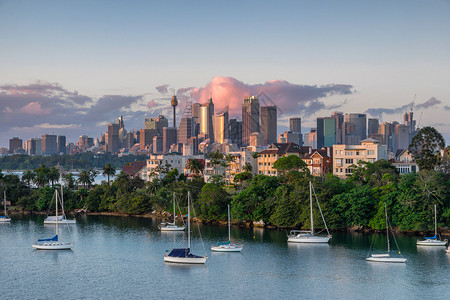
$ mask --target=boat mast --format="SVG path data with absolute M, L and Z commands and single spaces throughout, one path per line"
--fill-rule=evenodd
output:
M 312 199 L 312 185 L 311 181 L 309 182 L 310 186 L 310 210 L 311 226 L 311 232 L 313 236 L 314 234 L 314 229 L 313 220 L 313 216 Z
M 385 209 L 386 225 L 387 241 L 387 252 L 389 255 L 390 251 L 389 234 L 388 220 L 387 211 L 387 207 L 385 202 Z
M 56 237 L 58 234 L 58 195 L 57 190 L 55 190 L 55 194 L 56 210 Z
M 188 249 L 190 249 L 190 193 L 188 190 Z
M 175 191 L 173 194 L 173 204 L 174 214 L 173 225 L 175 225 L 176 219 L 176 215 L 175 200 Z
M 4 204 L 4 214 L 6 218 L 6 190 L 4 190 L 4 202 L 3 200 Z
M 64 209 L 64 205 L 63 190 L 62 177 L 60 177 L 61 185 L 61 199 L 62 213 L 65 218 Z
M 230 206 L 228 203 L 228 229 L 229 237 L 229 241 L 231 241 L 231 237 L 230 226 Z
M 436 204 L 434 204 L 435 220 L 435 236 L 437 239 L 437 217 L 436 208 Z M 6 214 L 6 209 L 5 211 L 5 216 Z

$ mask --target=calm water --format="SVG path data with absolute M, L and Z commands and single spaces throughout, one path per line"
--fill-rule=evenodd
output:
M 39 237 L 51 237 L 54 233 L 54 226 L 43 224 L 43 216 L 24 217 L 14 216 L 11 224 L 0 224 L 0 290 L 2 298 L 25 299 L 50 299 L 63 297 L 68 299 L 181 298 L 195 299 L 202 298 L 297 299 L 302 298 L 375 299 L 448 298 L 450 290 L 450 256 L 441 248 L 416 248 L 416 237 L 397 236 L 402 252 L 409 261 L 405 264 L 379 264 L 369 263 L 364 260 L 374 235 L 335 233 L 330 245 L 287 245 L 285 232 L 272 230 L 232 228 L 232 238 L 246 243 L 242 253 L 212 253 L 208 250 L 211 245 L 227 237 L 227 228 L 216 226 L 200 226 L 208 258 L 207 264 L 200 266 L 167 264 L 163 262 L 164 250 L 185 245 L 186 233 L 162 233 L 157 230 L 158 220 L 154 219 L 98 216 L 83 216 L 78 218 L 78 224 L 70 226 L 70 239 L 74 244 L 73 251 L 37 251 L 30 246 Z M 205 254 L 197 231 L 193 239 L 193 254 Z M 386 238 L 382 235 L 375 235 L 374 248 L 383 252 Z M 67 226 L 63 226 L 61 240 L 69 238 Z

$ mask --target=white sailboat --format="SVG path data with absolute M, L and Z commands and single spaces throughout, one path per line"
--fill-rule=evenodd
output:
M 183 231 L 185 230 L 185 226 L 177 226 L 176 223 L 176 213 L 175 196 L 175 192 L 173 195 L 173 202 L 174 214 L 174 218 L 173 223 L 168 223 L 170 222 L 164 223 L 162 223 L 158 225 L 158 229 L 159 229 L 162 231 Z
M 58 223 L 63 224 L 76 224 L 76 219 L 67 219 L 64 212 L 64 205 L 63 192 L 63 188 L 61 184 L 61 203 L 62 215 L 58 216 L 56 212 L 56 216 L 46 216 L 48 217 L 44 220 L 44 224 L 54 224 Z M 58 209 L 57 207 L 56 210 Z
M 387 253 L 379 254 L 371 254 L 368 258 L 367 256 L 366 261 L 374 262 L 393 263 L 404 263 L 408 260 L 402 257 L 391 257 L 390 254 L 389 230 L 389 225 L 387 213 L 387 208 L 385 203 L 385 210 L 386 224 L 387 244 Z M 399 253 L 400 255 L 400 250 Z
M 4 191 L 4 197 L 3 201 L 4 205 L 4 216 L 0 216 L 0 222 L 3 223 L 10 222 L 11 220 L 12 219 L 7 216 L 6 203 L 6 191 Z
M 310 213 L 311 227 L 311 231 L 291 230 L 288 236 L 288 242 L 299 243 L 328 243 L 332 237 L 329 232 L 318 201 L 317 196 L 316 198 L 317 204 L 323 220 L 327 232 L 327 236 L 321 236 L 315 235 L 314 227 L 313 214 L 313 204 L 312 197 L 313 189 L 311 181 L 310 184 Z
M 416 244 L 419 246 L 444 246 L 447 244 L 447 240 L 441 241 L 437 236 L 437 213 L 436 204 L 434 204 L 435 222 L 435 235 L 432 237 L 424 237 L 424 240 L 418 240 Z
M 219 242 L 217 246 L 212 246 L 211 249 L 212 251 L 221 252 L 241 252 L 243 247 L 243 245 L 241 245 L 231 244 L 231 234 L 230 209 L 230 205 L 228 205 L 228 236 L 229 238 L 227 242 Z
M 208 256 L 199 256 L 195 255 L 190 252 L 190 196 L 190 192 L 188 192 L 188 228 L 187 226 L 188 232 L 188 241 L 187 248 L 181 248 L 169 250 L 165 250 L 164 259 L 165 262 L 185 264 L 205 264 Z
M 56 232 L 54 237 L 53 238 L 43 239 L 38 239 L 37 243 L 32 245 L 33 248 L 40 250 L 70 250 L 72 247 L 71 243 L 65 243 L 59 242 L 58 233 L 58 201 L 58 193 L 56 189 L 55 191 L 56 213 L 55 223 L 56 227 Z

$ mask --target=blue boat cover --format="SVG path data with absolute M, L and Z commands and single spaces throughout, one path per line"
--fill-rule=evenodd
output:
M 225 245 L 230 244 L 230 241 L 226 241 L 228 242 L 220 242 L 217 244 L 221 245 Z
M 437 236 L 436 235 L 432 237 L 423 237 L 426 239 L 437 239 Z
M 48 239 L 38 239 L 39 243 L 41 241 L 58 241 L 58 235 L 56 235 L 52 238 Z
M 187 258 L 185 257 L 194 258 L 200 258 L 203 256 L 197 256 L 190 253 L 190 249 L 188 248 L 184 248 L 180 249 L 174 249 L 167 255 L 170 257 L 182 257 Z
M 6 220 L 6 216 L 0 216 L 0 218 L 5 218 Z

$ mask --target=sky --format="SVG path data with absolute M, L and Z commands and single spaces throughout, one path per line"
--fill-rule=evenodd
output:
M 169 97 L 176 94 L 179 98 L 178 121 L 188 102 L 204 102 L 212 96 L 217 112 L 229 106 L 231 116 L 239 117 L 243 96 L 258 95 L 263 105 L 278 105 L 279 132 L 286 131 L 289 117 L 302 117 L 303 133 L 315 126 L 316 117 L 330 116 L 333 111 L 366 113 L 383 121 L 401 121 L 403 113 L 412 109 L 419 126 L 434 126 L 444 137 L 448 146 L 450 139 L 450 19 L 450 1 L 225 1 L 50 1 L 0 0 L 0 147 L 8 147 L 8 139 L 16 135 L 24 140 L 44 134 L 66 135 L 69 142 L 75 142 L 79 135 L 97 137 L 107 130 L 106 124 L 113 122 L 122 114 L 127 130 L 144 128 L 144 117 L 153 117 L 163 113 L 171 120 Z

